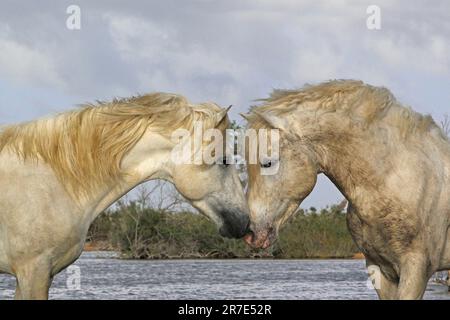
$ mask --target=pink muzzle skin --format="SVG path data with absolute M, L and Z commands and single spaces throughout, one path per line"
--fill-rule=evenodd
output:
M 266 249 L 270 246 L 272 242 L 271 240 L 273 232 L 271 228 L 269 229 L 264 230 L 257 232 L 251 232 L 245 235 L 243 239 L 250 246 L 254 248 L 259 248 Z

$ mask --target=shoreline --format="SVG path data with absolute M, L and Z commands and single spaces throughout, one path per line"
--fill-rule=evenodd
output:
M 361 260 L 366 259 L 362 253 L 357 253 L 352 256 L 346 257 L 321 257 L 299 258 L 277 258 L 260 256 L 250 257 L 220 257 L 195 255 L 179 256 L 164 256 L 164 255 L 157 257 L 141 259 L 135 258 L 129 258 L 121 257 L 119 252 L 112 248 L 110 244 L 106 241 L 96 241 L 92 242 L 86 242 L 84 246 L 83 252 L 91 252 L 102 251 L 113 252 L 118 255 L 117 259 L 128 260 L 153 260 L 151 261 L 160 260 L 196 260 L 194 259 L 203 260 Z

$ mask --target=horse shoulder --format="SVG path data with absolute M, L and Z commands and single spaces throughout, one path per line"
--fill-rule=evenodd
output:
M 83 228 L 80 223 L 82 215 L 79 209 L 66 192 L 51 169 L 44 164 L 30 163 L 21 161 L 12 155 L 1 154 L 0 160 L 0 268 L 7 269 L 14 269 L 14 265 L 38 255 L 44 254 L 49 256 L 48 258 L 58 264 L 65 264 L 58 261 L 63 260 L 73 261 L 71 257 L 66 257 L 65 250 L 70 251 L 83 241 L 82 228 L 87 232 L 87 227 Z

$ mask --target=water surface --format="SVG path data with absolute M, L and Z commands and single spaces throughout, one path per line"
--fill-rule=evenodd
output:
M 334 299 L 377 299 L 374 290 L 367 287 L 367 276 L 364 260 L 122 260 L 114 258 L 114 254 L 102 252 L 85 252 L 75 264 L 56 276 L 50 291 L 50 299 Z M 14 294 L 15 279 L 8 275 L 0 275 L 0 299 L 11 299 Z M 450 299 L 446 286 L 430 283 L 424 299 Z M 80 275 L 79 288 L 77 280 L 78 273 Z

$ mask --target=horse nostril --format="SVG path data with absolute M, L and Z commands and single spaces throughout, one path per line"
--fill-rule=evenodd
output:
M 243 239 L 247 244 L 251 245 L 253 242 L 254 237 L 255 235 L 253 231 L 249 230 L 244 236 Z

